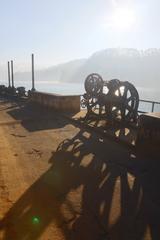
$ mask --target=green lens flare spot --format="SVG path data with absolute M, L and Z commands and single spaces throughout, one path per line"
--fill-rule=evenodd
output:
M 32 218 L 32 222 L 34 225 L 38 225 L 40 223 L 40 219 L 38 217 L 34 217 Z

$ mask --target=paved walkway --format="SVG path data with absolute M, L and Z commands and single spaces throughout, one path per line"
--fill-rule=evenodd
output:
M 160 239 L 160 218 L 159 164 L 157 158 L 143 153 L 130 151 L 126 148 L 117 143 L 103 138 L 98 134 L 84 128 L 80 128 L 72 122 L 56 113 L 42 110 L 20 104 L 12 103 L 1 100 L 0 105 L 0 225 L 0 239 L 5 240 L 53 240 L 141 240 L 151 240 Z

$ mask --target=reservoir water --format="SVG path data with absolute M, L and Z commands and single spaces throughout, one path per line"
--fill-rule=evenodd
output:
M 57 83 L 49 81 L 37 81 L 36 79 L 35 86 L 36 90 L 39 91 L 51 93 L 53 93 L 65 95 L 81 95 L 85 92 L 84 87 L 84 83 Z M 160 89 L 145 88 L 139 87 L 136 86 L 137 89 L 139 93 L 140 99 L 141 99 L 160 102 Z M 31 89 L 31 80 L 27 81 L 17 81 L 16 79 L 15 83 L 15 87 L 22 86 L 24 86 L 26 89 L 27 90 Z M 151 111 L 151 104 L 149 103 L 140 103 L 140 105 L 139 109 L 142 111 Z M 160 105 L 156 104 L 155 107 L 154 111 L 160 111 Z M 7 81 L 1 81 L 0 85 L 1 84 L 8 85 Z

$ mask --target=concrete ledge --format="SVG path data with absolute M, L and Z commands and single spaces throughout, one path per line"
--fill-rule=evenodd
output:
M 42 92 L 39 92 L 35 91 L 37 92 L 31 92 L 29 96 L 29 101 L 35 103 L 36 103 L 42 106 L 54 109 L 54 110 L 62 112 L 73 112 L 75 113 L 80 111 L 80 96 L 78 95 L 62 95 L 46 93 Z
M 139 123 L 139 128 L 137 140 L 136 145 L 137 145 L 144 148 L 146 152 L 151 151 L 157 153 L 157 152 L 160 153 L 159 149 L 160 143 L 160 113 L 146 113 L 148 114 L 143 114 L 140 116 Z

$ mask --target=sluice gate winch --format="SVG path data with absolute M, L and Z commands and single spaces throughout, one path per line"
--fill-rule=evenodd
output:
M 113 79 L 108 81 L 104 81 L 100 75 L 96 73 L 91 73 L 93 74 L 88 75 L 86 79 L 84 84 L 86 93 L 83 96 L 81 103 L 81 108 L 87 108 L 86 118 L 90 118 L 95 116 L 99 118 L 106 118 L 111 121 L 116 120 L 123 122 L 136 122 L 138 114 L 137 114 L 139 103 L 139 95 L 134 85 L 127 81 L 121 81 L 117 79 Z

